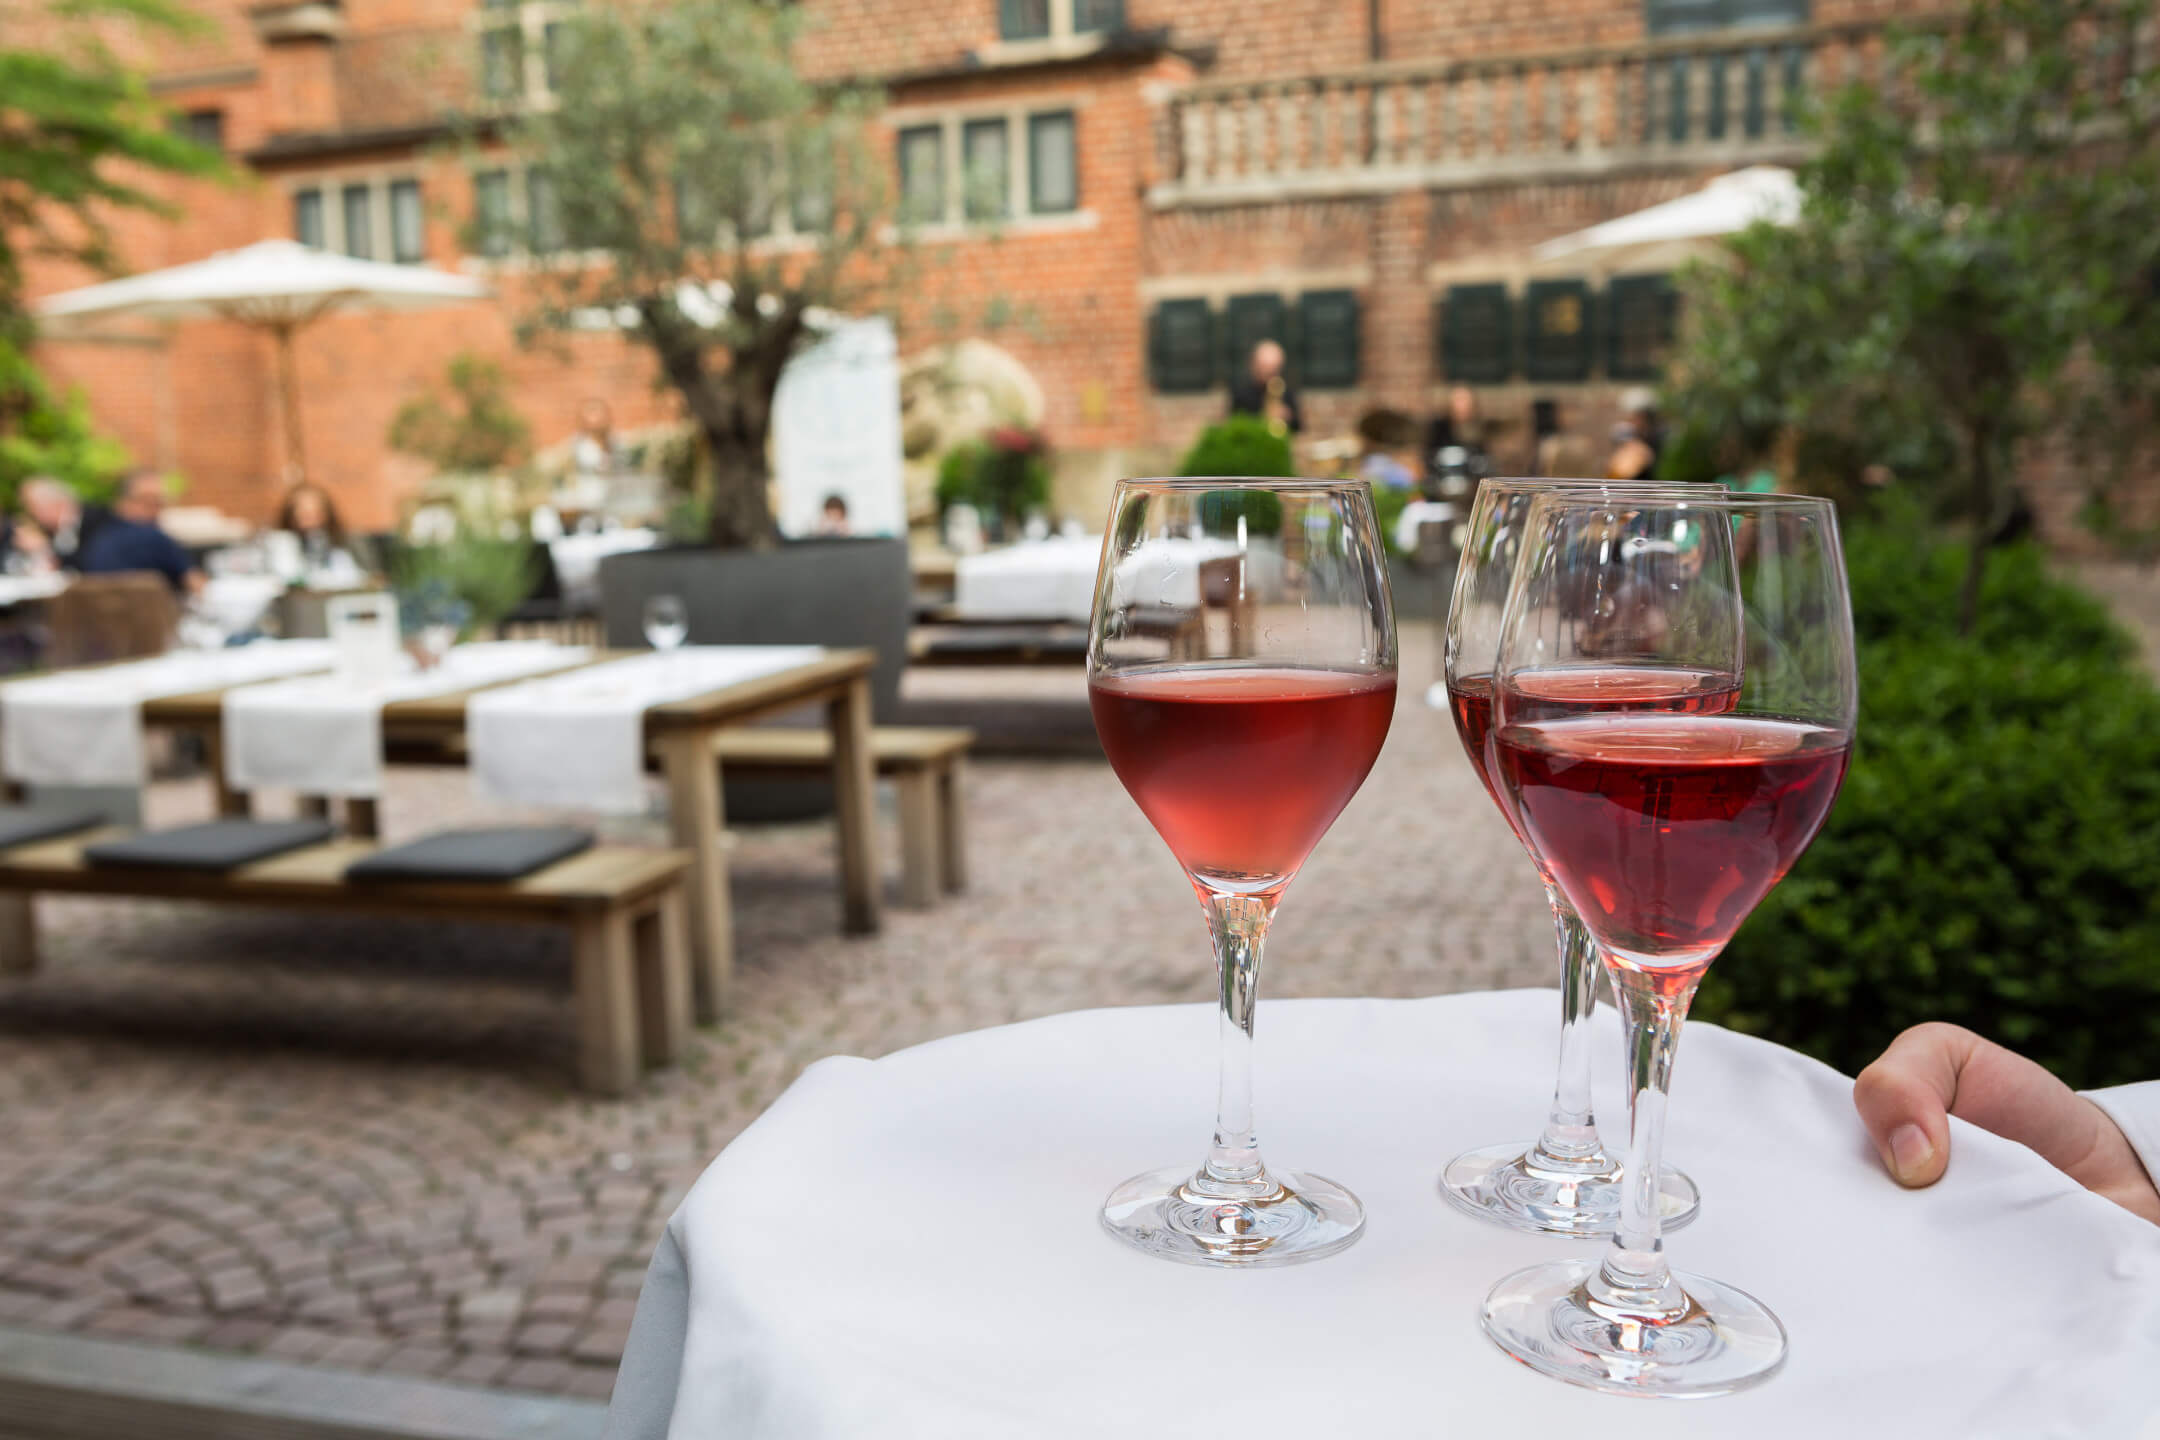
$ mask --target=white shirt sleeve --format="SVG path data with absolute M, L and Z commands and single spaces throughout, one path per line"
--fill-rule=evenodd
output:
M 2160 1079 L 2087 1092 L 2086 1096 L 2106 1111 L 2129 1140 L 2151 1178 L 2160 1185 Z

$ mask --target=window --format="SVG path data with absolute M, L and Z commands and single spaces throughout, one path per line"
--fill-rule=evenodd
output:
M 194 110 L 174 114 L 169 121 L 171 132 L 177 136 L 210 149 L 222 151 L 224 147 L 224 112 L 215 108 Z
M 510 205 L 510 178 L 507 171 L 497 169 L 475 175 L 475 223 L 480 254 L 498 258 L 509 254 L 512 248 L 513 232 Z
M 1438 336 L 1442 372 L 1448 380 L 1473 383 L 1497 383 L 1507 380 L 1514 373 L 1512 303 L 1506 287 L 1499 284 L 1449 286 L 1438 316 Z
M 543 105 L 551 100 L 561 73 L 569 31 L 566 21 L 577 8 L 577 0 L 486 0 L 472 22 L 478 37 L 478 84 L 484 98 L 502 105 Z
M 354 258 L 372 259 L 375 255 L 372 210 L 372 188 L 364 184 L 343 186 L 341 196 L 344 252 Z
M 1646 20 L 1651 34 L 1659 35 L 1744 27 L 1773 28 L 1806 24 L 1809 12 L 1807 0 L 1646 0 Z
M 1301 293 L 1297 303 L 1295 371 L 1301 384 L 1312 389 L 1355 387 L 1360 379 L 1360 309 L 1357 295 L 1348 289 Z
M 1592 314 L 1588 284 L 1576 280 L 1535 281 L 1528 285 L 1524 299 L 1523 374 L 1532 381 L 1569 382 L 1587 380 L 1592 370 Z
M 1608 284 L 1606 311 L 1607 373 L 1612 379 L 1651 380 L 1658 378 L 1667 352 L 1674 338 L 1679 298 L 1667 275 L 1616 276 Z
M 935 223 L 945 218 L 946 206 L 943 158 L 944 154 L 944 132 L 942 126 L 932 125 L 904 129 L 899 133 L 900 213 L 905 222 L 917 224 Z
M 968 121 L 963 127 L 964 214 L 970 221 L 1000 220 L 1008 214 L 1010 201 L 1009 126 L 1004 118 Z
M 1207 301 L 1198 299 L 1160 301 L 1151 316 L 1149 330 L 1149 367 L 1155 389 L 1165 393 L 1197 393 L 1212 389 L 1216 379 L 1215 360 L 1216 351 L 1213 316 Z
M 419 182 L 407 179 L 393 181 L 389 188 L 391 244 L 391 259 L 402 264 L 417 264 L 425 259 L 424 217 Z
M 547 171 L 535 168 L 526 173 L 526 245 L 529 252 L 536 255 L 552 254 L 566 248 L 559 195 L 551 175 Z
M 1281 296 L 1273 294 L 1243 294 L 1230 297 L 1225 305 L 1221 329 L 1223 340 L 1225 373 L 1234 380 L 1247 374 L 1253 349 L 1262 342 L 1271 340 L 1284 345 L 1287 354 L 1289 347 L 1288 310 Z
M 1118 31 L 1124 24 L 1124 0 L 998 0 L 1000 40 L 1011 42 L 1037 41 Z
M 293 198 L 293 237 L 306 246 L 325 248 L 323 193 L 318 187 L 295 191 Z
M 1048 38 L 1052 34 L 1051 0 L 999 0 L 1000 37 L 1007 41 L 1042 39 Z
M 1030 211 L 1035 214 L 1066 213 L 1078 208 L 1078 188 L 1075 115 L 1070 110 L 1030 116 L 1028 122 L 1030 193 Z

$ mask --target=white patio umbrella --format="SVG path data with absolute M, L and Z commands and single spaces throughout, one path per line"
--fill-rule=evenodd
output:
M 1751 166 L 1722 175 L 1688 195 L 1545 242 L 1534 249 L 1533 258 L 1542 264 L 1563 261 L 1574 267 L 1593 265 L 1604 270 L 1659 268 L 1703 252 L 1710 240 L 1737 232 L 1760 218 L 1787 225 L 1800 213 L 1801 197 L 1794 172 L 1778 166 Z
M 292 344 L 294 332 L 338 309 L 413 310 L 487 297 L 490 289 L 478 280 L 420 266 L 382 263 L 329 253 L 288 240 L 271 240 L 215 255 L 207 259 L 56 294 L 34 307 L 48 332 L 60 336 L 86 331 L 107 320 L 131 318 L 171 322 L 209 318 L 235 320 L 267 332 L 276 344 L 289 459 L 301 474 L 306 472 Z

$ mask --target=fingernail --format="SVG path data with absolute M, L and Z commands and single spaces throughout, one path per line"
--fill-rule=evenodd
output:
M 1894 1130 L 1889 1139 L 1892 1168 L 1897 1179 L 1906 1184 L 1916 1183 L 1925 1175 L 1925 1171 L 1933 1156 L 1933 1146 L 1923 1129 L 1915 1124 L 1906 1124 Z

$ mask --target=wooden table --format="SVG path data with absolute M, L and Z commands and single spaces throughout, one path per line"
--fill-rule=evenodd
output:
M 831 737 L 844 932 L 874 933 L 881 921 L 876 852 L 869 677 L 876 655 L 869 649 L 839 649 L 812 662 L 694 697 L 651 707 L 644 714 L 647 749 L 668 787 L 673 840 L 693 856 L 688 888 L 697 1018 L 705 1024 L 725 1012 L 732 983 L 733 943 L 718 743 L 720 732 L 810 704 L 824 704 Z M 481 688 L 387 703 L 381 712 L 385 750 L 400 763 L 463 764 L 467 701 Z M 247 814 L 247 797 L 227 788 L 222 763 L 222 689 L 144 701 L 144 723 L 201 734 L 218 785 L 220 814 Z M 372 834 L 375 808 L 367 801 L 349 811 L 350 828 Z M 585 664 L 598 664 L 646 652 L 601 651 Z M 538 676 L 519 676 L 499 683 L 512 685 Z

